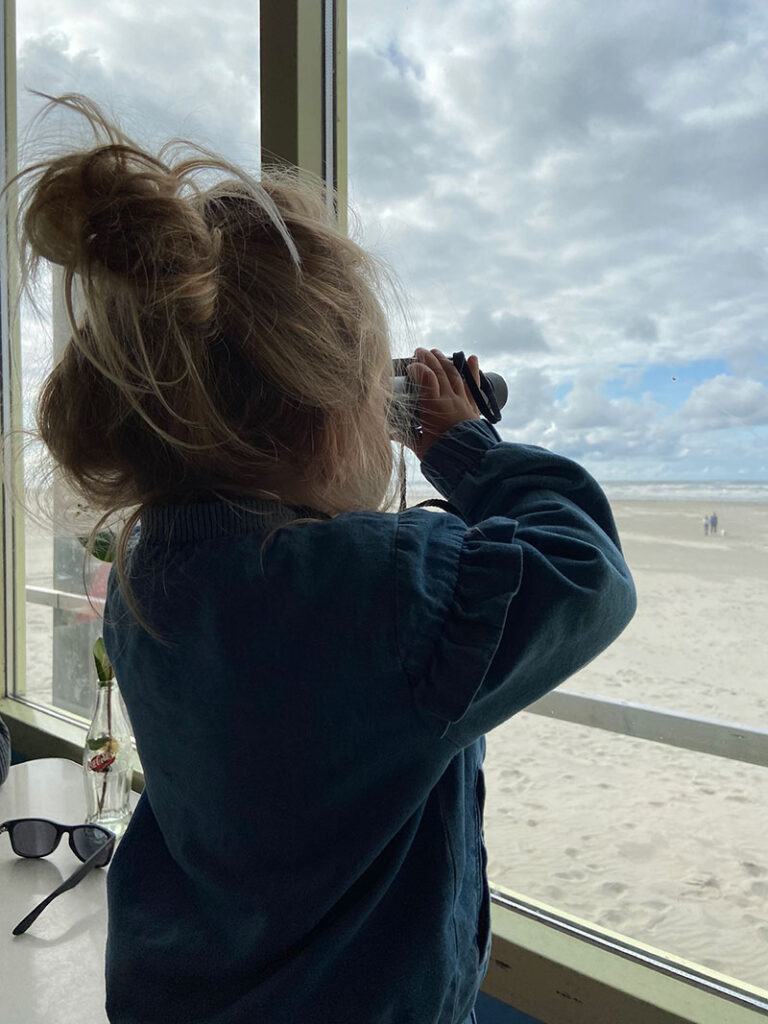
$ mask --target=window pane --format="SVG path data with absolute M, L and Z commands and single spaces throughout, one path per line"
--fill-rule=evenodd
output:
M 710 484 L 700 489 L 710 500 L 665 500 L 665 486 L 635 485 L 628 487 L 606 485 L 609 494 L 628 494 L 645 488 L 661 497 L 651 501 L 611 499 L 627 559 L 638 587 L 639 609 L 626 631 L 610 649 L 565 684 L 568 689 L 651 705 L 698 716 L 768 729 L 768 697 L 765 686 L 765 627 L 768 617 L 768 484 L 732 485 L 734 492 L 752 497 L 762 495 L 762 500 L 716 501 Z M 704 533 L 702 509 L 717 508 L 720 527 L 717 534 Z
M 28 129 L 44 102 L 29 90 L 55 95 L 81 92 L 103 106 L 139 142 L 153 148 L 174 137 L 186 136 L 255 171 L 259 162 L 259 122 L 258 3 L 235 0 L 222 7 L 208 4 L 175 2 L 139 8 L 116 5 L 49 4 L 33 0 L 19 0 L 17 7 L 17 62 L 19 159 L 22 166 L 39 158 L 40 152 L 73 139 L 79 144 L 88 137 L 76 131 L 76 117 L 54 118 L 44 132 Z M 100 632 L 99 599 L 104 597 L 106 566 L 94 561 L 86 567 L 86 583 L 93 602 L 84 598 L 83 551 L 70 518 L 61 516 L 68 499 L 41 484 L 42 453 L 33 445 L 25 451 L 25 478 L 30 488 L 28 505 L 45 510 L 41 518 L 28 514 L 25 519 L 26 603 L 26 679 L 17 680 L 17 691 L 35 700 L 88 716 L 95 691 L 91 647 Z M 66 341 L 67 324 L 52 301 L 51 275 L 42 280 L 35 296 L 39 316 L 26 305 L 22 318 L 23 419 L 26 429 L 33 426 L 34 398 L 53 357 Z M 55 527 L 47 513 L 55 512 Z
M 410 298 L 413 329 L 402 337 L 403 355 L 418 345 L 478 354 L 483 369 L 500 372 L 510 384 L 499 432 L 508 440 L 542 445 L 581 462 L 603 483 L 613 506 L 640 597 L 637 616 L 615 645 L 563 688 L 768 729 L 763 667 L 768 603 L 768 360 L 764 326 L 768 315 L 768 182 L 765 178 L 768 8 L 751 0 L 726 4 L 625 0 L 612 4 L 451 0 L 358 0 L 350 5 L 349 189 L 368 244 L 392 262 Z M 765 986 L 768 824 L 751 802 L 768 770 L 521 714 L 488 739 L 490 878 L 626 933 Z M 427 492 L 414 481 L 411 504 Z M 568 768 L 559 750 L 567 735 Z
M 491 883 L 734 978 L 768 990 L 768 865 L 764 803 L 768 774 L 766 769 L 523 713 L 489 734 L 486 764 L 487 799 L 486 832 Z

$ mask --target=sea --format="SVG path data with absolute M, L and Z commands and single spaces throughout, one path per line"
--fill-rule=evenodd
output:
M 758 481 L 623 481 L 600 482 L 609 500 L 636 501 L 682 501 L 699 502 L 707 505 L 717 502 L 768 502 L 768 480 Z
M 599 481 L 610 501 L 623 501 L 698 502 L 705 507 L 732 502 L 753 503 L 768 503 L 768 480 L 756 481 Z M 431 487 L 422 481 L 415 481 L 408 484 L 407 505 L 412 506 L 428 498 L 440 497 Z

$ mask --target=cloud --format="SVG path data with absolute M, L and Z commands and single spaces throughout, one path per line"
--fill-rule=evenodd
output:
M 659 334 L 658 323 L 651 317 L 644 314 L 639 314 L 632 319 L 627 325 L 625 329 L 625 333 L 628 338 L 643 341 L 654 341 L 658 340 Z
M 720 374 L 693 389 L 680 411 L 681 416 L 686 422 L 688 428 L 717 429 L 768 424 L 768 389 L 763 382 L 751 379 L 741 379 L 724 374 Z
M 28 92 L 30 88 L 54 95 L 80 91 L 95 100 L 141 142 L 157 146 L 171 137 L 188 136 L 254 169 L 259 165 L 259 134 L 258 16 L 245 0 L 232 0 L 225 9 L 191 0 L 179 18 L 180 8 L 170 3 L 143 9 L 139 18 L 131 5 L 94 9 L 66 0 L 54 7 L 32 0 L 20 8 L 18 22 L 19 121 L 22 129 L 43 104 Z
M 457 329 L 436 329 L 429 334 L 427 344 L 441 349 L 460 348 L 467 353 L 483 352 L 487 357 L 502 353 L 508 356 L 521 353 L 546 352 L 548 347 L 539 324 L 532 318 L 503 312 L 496 314 L 477 304 L 466 313 Z
M 349 160 L 356 167 L 355 179 L 365 182 L 365 202 L 385 207 L 393 201 L 401 204 L 410 196 L 422 193 L 440 173 L 441 165 L 433 160 L 436 153 L 455 170 L 462 163 L 462 150 L 435 124 L 435 106 L 421 83 L 416 56 L 408 57 L 391 39 L 384 49 L 368 51 L 352 44 L 348 56 L 350 89 L 348 104 L 350 124 L 356 126 L 349 139 Z
M 508 400 L 502 411 L 504 432 L 519 430 L 541 432 L 550 426 L 553 421 L 555 412 L 555 387 L 550 377 L 538 369 L 522 368 L 504 376 L 508 385 Z
M 515 376 L 515 351 L 526 357 L 526 369 L 568 390 L 541 418 L 521 423 L 524 405 L 516 412 L 511 435 L 529 429 L 537 438 L 616 466 L 625 457 L 625 476 L 658 469 L 665 459 L 679 474 L 714 464 L 692 437 L 719 423 L 721 464 L 728 473 L 727 446 L 732 435 L 735 466 L 744 448 L 734 420 L 717 413 L 714 402 L 749 424 L 759 423 L 766 371 L 764 325 L 768 317 L 768 178 L 768 8 L 754 0 L 725 5 L 716 0 L 618 1 L 593 19 L 587 4 L 546 1 L 526 5 L 394 0 L 383 18 L 381 5 L 362 0 L 350 17 L 357 52 L 381 52 L 395 39 L 400 89 L 407 89 L 418 124 L 395 131 L 408 203 L 398 202 L 396 173 L 387 183 L 387 216 L 380 223 L 390 252 L 433 338 L 457 339 L 489 368 Z M 725 361 L 739 387 L 699 378 L 658 392 L 658 401 L 641 393 L 644 370 Z M 352 176 L 367 213 L 367 182 L 351 159 Z M 366 132 L 368 167 L 386 140 Z M 605 387 L 624 373 L 625 397 L 610 397 Z M 686 414 L 675 412 L 687 387 Z
M 547 443 L 629 478 L 638 473 L 684 472 L 765 466 L 758 444 L 745 446 L 745 432 L 764 429 L 768 293 L 768 9 L 762 0 L 616 0 L 594 17 L 593 3 L 452 0 L 359 0 L 349 8 L 349 189 L 363 221 L 364 239 L 390 260 L 403 281 L 423 340 L 448 350 L 478 351 L 483 367 L 504 373 L 511 387 L 503 425 L 507 436 Z M 258 153 L 258 27 L 252 4 L 235 0 L 224 8 L 190 0 L 181 19 L 175 6 L 157 5 L 137 17 L 132 6 L 92 8 L 66 0 L 58 5 L 29 0 L 18 11 L 20 82 L 49 92 L 82 91 L 113 108 L 142 140 L 189 134 L 252 166 Z M 641 391 L 646 370 L 701 365 L 719 362 L 706 380 L 691 373 L 681 410 L 682 381 L 651 399 Z M 20 91 L 20 122 L 25 123 L 38 102 Z

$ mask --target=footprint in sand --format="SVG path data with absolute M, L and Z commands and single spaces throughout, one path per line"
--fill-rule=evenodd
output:
M 643 902 L 642 906 L 658 911 L 666 911 L 670 909 L 670 905 L 662 900 L 651 900 Z
M 721 894 L 719 882 L 714 876 L 708 875 L 699 875 L 693 876 L 685 880 L 685 884 L 688 888 L 681 891 L 679 895 L 681 899 L 691 900 L 689 899 L 704 901 L 721 899 Z
M 601 914 L 597 922 L 599 925 L 616 928 L 623 923 L 627 916 L 625 913 L 617 909 L 610 909 Z
M 619 882 L 607 882 L 600 885 L 599 890 L 603 895 L 610 896 L 616 896 L 620 895 L 626 891 L 628 887 L 624 884 Z
M 754 877 L 760 877 L 768 873 L 768 869 L 760 865 L 753 862 L 741 862 L 741 865 L 749 876 Z

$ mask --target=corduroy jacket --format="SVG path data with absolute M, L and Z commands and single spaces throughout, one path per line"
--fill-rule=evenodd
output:
M 146 510 L 128 565 L 133 593 L 157 637 L 134 622 L 113 573 L 106 607 L 105 640 L 134 728 L 147 785 L 108 874 L 107 1010 L 113 1024 L 458 1024 L 472 1011 L 490 954 L 489 902 L 482 828 L 484 735 L 590 661 L 618 635 L 634 613 L 635 595 L 606 497 L 579 465 L 540 448 L 507 443 L 485 421 L 467 421 L 452 428 L 428 450 L 421 469 L 456 511 L 354 512 L 323 521 L 296 523 L 297 509 L 265 501 L 215 501 Z

